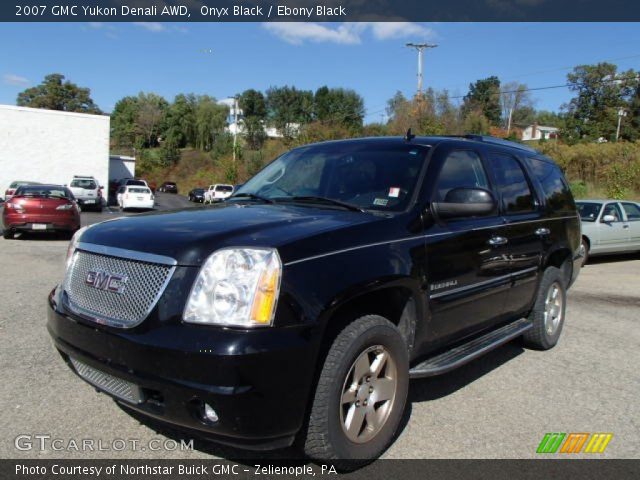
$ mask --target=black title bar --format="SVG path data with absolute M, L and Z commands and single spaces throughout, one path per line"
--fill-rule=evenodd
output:
M 429 21 L 450 22 L 556 22 L 565 21 L 588 22 L 629 22 L 640 21 L 640 2 L 635 0 L 394 0 L 167 0 L 16 0 L 0 2 L 0 21 L 7 22 L 262 22 L 270 21 L 279 22 L 340 22 L 344 21 L 355 22 Z

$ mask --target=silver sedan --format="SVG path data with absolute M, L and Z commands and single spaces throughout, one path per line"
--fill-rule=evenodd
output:
M 587 260 L 589 256 L 629 252 L 635 252 L 640 250 L 640 204 L 628 201 L 604 200 L 581 200 L 576 202 L 581 219 L 582 235 L 581 253 L 583 254 L 583 265 Z

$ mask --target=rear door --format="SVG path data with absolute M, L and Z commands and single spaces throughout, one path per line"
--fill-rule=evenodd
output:
M 621 202 L 621 204 L 625 213 L 629 232 L 629 241 L 631 249 L 640 249 L 640 207 L 638 204 L 629 202 Z
M 500 208 L 506 223 L 505 236 L 508 243 L 509 266 L 508 271 L 511 276 L 512 285 L 505 303 L 505 315 L 514 316 L 529 306 L 535 294 L 539 267 L 542 258 L 544 237 L 551 233 L 548 221 L 544 221 L 539 200 L 522 164 L 518 158 L 508 153 L 493 151 L 489 151 L 489 158 L 499 197 Z
M 504 302 L 509 286 L 509 269 L 508 246 L 504 241 L 506 230 L 503 220 L 496 210 L 493 214 L 479 218 L 458 218 L 440 222 L 428 227 L 426 240 L 429 302 L 432 316 L 431 326 L 434 341 L 473 333 L 493 323 L 503 312 Z M 431 201 L 443 201 L 448 191 L 457 187 L 478 187 L 491 190 L 492 186 L 479 150 L 471 148 L 439 147 L 433 169 L 438 170 Z

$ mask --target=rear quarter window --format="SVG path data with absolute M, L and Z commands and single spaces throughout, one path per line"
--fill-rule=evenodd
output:
M 551 162 L 531 157 L 527 157 L 526 161 L 533 175 L 538 181 L 543 191 L 545 198 L 546 208 L 551 212 L 574 213 L 576 208 L 574 200 L 568 185 L 559 167 Z

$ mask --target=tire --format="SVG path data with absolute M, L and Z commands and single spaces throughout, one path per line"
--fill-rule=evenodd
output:
M 7 229 L 3 229 L 3 238 L 6 239 L 12 239 L 14 238 L 14 234 L 11 230 Z
M 334 341 L 327 355 L 316 387 L 303 445 L 305 454 L 316 460 L 357 460 L 359 464 L 379 457 L 393 440 L 402 417 L 408 393 L 409 377 L 409 364 L 407 347 L 397 327 L 381 316 L 368 315 L 357 319 L 344 328 Z M 375 374 L 372 368 L 381 361 L 379 373 Z M 383 396 L 389 399 L 379 401 Z M 348 422 L 353 427 L 348 430 Z
M 528 317 L 533 324 L 532 328 L 523 335 L 524 345 L 530 348 L 540 350 L 547 350 L 553 348 L 558 342 L 564 324 L 566 307 L 566 297 L 565 280 L 561 270 L 555 267 L 548 267 L 544 272 L 539 288 L 534 306 Z
M 582 237 L 581 242 L 580 248 L 581 252 L 583 255 L 582 261 L 580 266 L 583 267 L 585 266 L 589 259 L 589 245 L 587 241 L 584 237 Z

